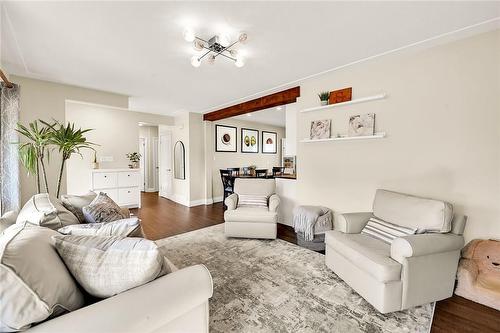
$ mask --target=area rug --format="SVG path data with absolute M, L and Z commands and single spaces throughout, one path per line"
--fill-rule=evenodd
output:
M 196 264 L 205 264 L 212 274 L 214 285 L 214 294 L 210 302 L 210 332 L 428 332 L 431 324 L 433 305 L 429 304 L 407 310 L 384 315 L 378 312 L 325 265 L 323 255 L 281 240 L 225 239 L 222 224 L 156 241 L 158 245 L 163 247 L 169 258 L 177 267 L 182 268 Z

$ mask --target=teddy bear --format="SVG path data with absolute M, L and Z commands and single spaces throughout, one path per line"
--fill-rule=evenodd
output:
M 500 310 L 500 240 L 489 240 L 475 239 L 468 243 L 462 251 L 462 258 L 459 263 L 457 275 L 458 281 L 455 294 L 498 310 Z

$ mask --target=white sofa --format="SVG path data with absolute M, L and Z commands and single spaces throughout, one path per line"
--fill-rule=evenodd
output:
M 139 333 L 180 332 L 209 332 L 209 314 L 208 301 L 212 296 L 213 292 L 211 275 L 204 265 L 196 265 L 176 271 L 144 285 L 127 291 L 42 323 L 29 329 L 29 333 L 53 333 L 60 332 L 89 333 L 116 333 L 135 332 Z
M 224 214 L 225 226 L 225 235 L 230 237 L 276 239 L 277 233 L 278 209 L 280 202 L 279 196 L 275 193 L 276 189 L 275 179 L 241 178 L 236 178 L 234 186 L 234 193 L 227 197 L 225 201 L 227 208 Z M 238 206 L 238 195 L 259 195 L 268 197 L 268 203 L 267 207 Z
M 378 189 L 373 206 L 373 212 L 363 213 L 352 213 L 340 215 L 335 224 L 335 230 L 326 233 L 326 265 L 330 268 L 381 313 L 397 311 L 450 297 L 453 293 L 456 272 L 461 250 L 464 244 L 463 233 L 467 217 L 458 215 L 453 216 L 452 207 L 445 202 L 417 197 Z M 397 238 L 389 244 L 361 232 L 372 216 L 397 225 L 419 227 L 436 225 L 442 229 L 431 233 L 421 233 Z

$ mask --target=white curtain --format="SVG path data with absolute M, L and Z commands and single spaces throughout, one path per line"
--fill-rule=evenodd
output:
M 0 210 L 2 214 L 11 210 L 19 210 L 20 206 L 19 163 L 19 158 L 18 147 L 15 143 L 19 140 L 17 132 L 15 130 L 19 117 L 19 86 L 14 84 L 14 87 L 9 88 L 3 83 L 1 83 L 0 90 Z

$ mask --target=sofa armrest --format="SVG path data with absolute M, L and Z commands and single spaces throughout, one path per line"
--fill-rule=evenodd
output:
M 236 209 L 238 202 L 238 195 L 235 193 L 233 193 L 226 198 L 224 202 L 227 207 L 227 210 L 232 210 Z
M 28 330 L 30 333 L 45 332 L 92 332 L 120 333 L 125 332 L 154 332 L 165 325 L 193 309 L 205 303 L 212 297 L 213 291 L 212 279 L 210 273 L 204 265 L 195 265 L 166 275 L 146 284 L 53 319 L 47 321 Z
M 365 226 L 372 215 L 372 212 L 356 212 L 354 213 L 350 213 L 340 214 L 337 219 L 337 222 L 335 226 L 337 230 L 341 231 L 341 232 L 350 234 L 353 233 L 360 233 Z
M 279 206 L 280 202 L 280 197 L 276 194 L 274 194 L 269 197 L 269 202 L 268 207 L 269 205 L 269 211 L 274 212 L 276 212 Z
M 391 257 L 402 264 L 405 258 L 422 256 L 453 251 L 458 251 L 464 247 L 464 240 L 463 236 L 453 234 L 449 233 L 445 234 L 421 234 L 411 235 L 395 239 L 391 245 Z
M 18 212 L 14 211 L 9 211 L 0 217 L 0 233 L 1 233 L 10 226 L 16 223 Z

